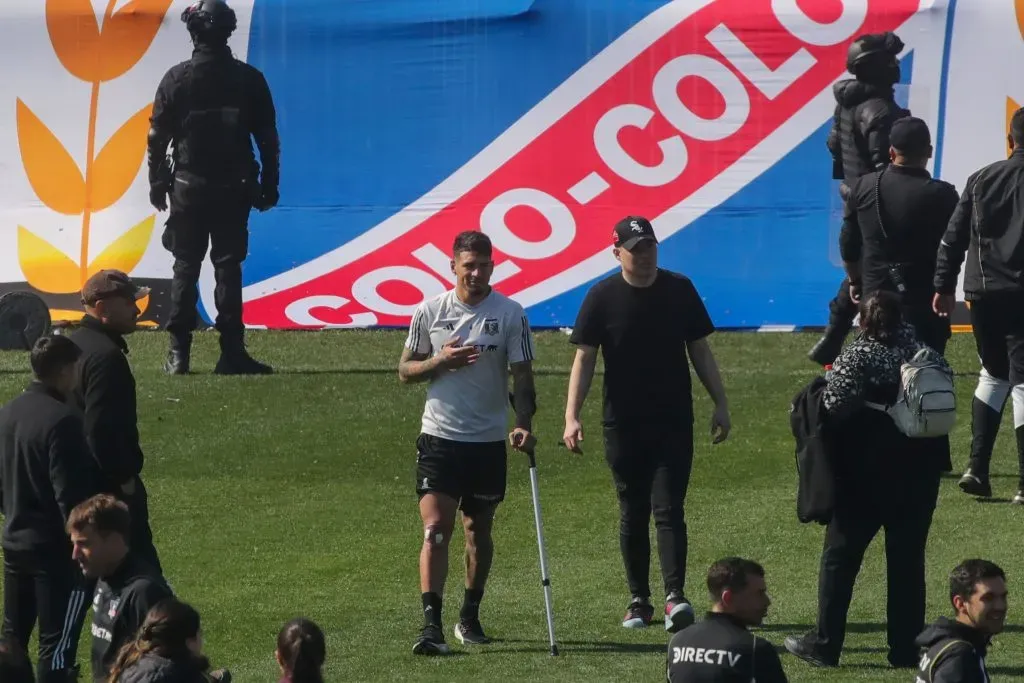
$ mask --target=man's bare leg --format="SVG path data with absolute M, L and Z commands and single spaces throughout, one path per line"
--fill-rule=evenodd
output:
M 419 562 L 421 592 L 424 614 L 424 631 L 414 647 L 413 654 L 442 654 L 448 651 L 441 632 L 442 601 L 448 566 L 448 550 L 459 502 L 449 496 L 430 492 L 421 497 L 419 504 L 424 533 Z

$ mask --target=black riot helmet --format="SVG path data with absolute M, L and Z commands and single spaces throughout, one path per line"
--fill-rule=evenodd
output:
M 182 12 L 181 17 L 193 39 L 195 43 L 212 44 L 225 43 L 237 27 L 237 20 L 235 12 L 228 6 L 224 0 L 196 0 Z
M 890 85 L 899 81 L 900 71 L 897 58 L 904 47 L 902 40 L 893 32 L 859 35 L 849 46 L 847 60 L 847 70 L 859 80 L 870 83 L 881 83 Z

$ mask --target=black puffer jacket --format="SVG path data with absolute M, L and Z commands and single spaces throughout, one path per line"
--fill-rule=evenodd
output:
M 858 177 L 882 168 L 890 163 L 889 152 L 889 134 L 893 123 L 898 119 L 910 115 L 910 111 L 899 106 L 894 99 L 894 91 L 891 86 L 873 85 L 853 79 L 845 79 L 834 84 L 833 93 L 837 103 L 832 128 L 828 137 L 827 145 L 835 163 L 834 178 L 843 179 L 848 186 Z
M 189 661 L 171 660 L 154 653 L 147 653 L 136 662 L 121 673 L 116 683 L 210 683 L 211 680 L 196 661 Z

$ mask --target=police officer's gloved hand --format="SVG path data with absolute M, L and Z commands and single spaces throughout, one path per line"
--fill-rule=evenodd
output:
M 263 186 L 259 197 L 255 203 L 255 208 L 262 212 L 270 209 L 277 205 L 279 198 L 279 192 L 276 186 Z
M 167 189 L 161 186 L 151 186 L 150 191 L 150 204 L 159 211 L 165 211 L 167 208 Z

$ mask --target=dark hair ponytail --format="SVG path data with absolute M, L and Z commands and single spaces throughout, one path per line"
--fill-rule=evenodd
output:
M 300 617 L 288 622 L 281 630 L 277 639 L 277 649 L 283 663 L 286 675 L 290 683 L 324 683 L 321 670 L 326 656 L 325 638 L 321 630 L 314 622 Z
M 862 303 L 860 314 L 860 325 L 868 337 L 888 345 L 895 341 L 899 329 L 903 322 L 902 306 L 899 297 L 891 292 L 879 291 Z
M 174 598 L 166 598 L 153 607 L 148 613 L 134 640 L 125 644 L 119 652 L 108 679 L 108 683 L 117 683 L 122 673 L 136 663 L 147 653 L 154 652 L 173 661 L 183 661 L 196 660 L 195 656 L 188 647 L 187 641 L 198 637 L 200 629 L 200 618 L 198 612 L 189 605 Z M 203 672 L 210 667 L 206 659 L 200 657 L 196 662 Z

